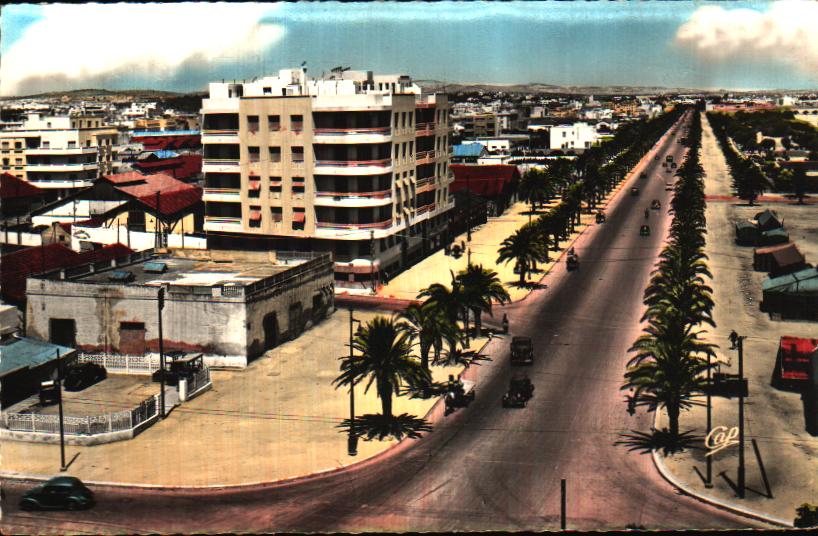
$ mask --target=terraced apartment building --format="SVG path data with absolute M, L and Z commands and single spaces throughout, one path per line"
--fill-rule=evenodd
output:
M 201 107 L 205 214 L 204 227 L 210 248 L 235 249 L 265 249 L 332 252 L 337 286 L 365 287 L 383 275 L 392 274 L 444 243 L 449 211 L 455 206 L 448 189 L 451 183 L 449 103 L 445 94 L 423 94 L 408 76 L 394 75 L 376 76 L 370 72 L 336 69 L 320 78 L 309 79 L 304 68 L 280 70 L 278 75 L 241 83 L 212 83 Z

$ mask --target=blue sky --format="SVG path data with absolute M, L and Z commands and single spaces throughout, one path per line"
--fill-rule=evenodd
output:
M 259 76 L 306 61 L 310 73 L 316 75 L 337 65 L 453 82 L 514 83 L 534 82 L 561 85 L 641 85 L 725 89 L 815 88 L 818 76 L 818 5 L 798 0 L 778 2 L 681 2 L 656 0 L 647 2 L 487 2 L 219 4 L 12 5 L 3 7 L 0 17 L 0 95 L 89 87 L 116 89 L 143 87 L 181 91 L 204 90 L 208 81 Z M 76 32 L 81 20 L 98 31 Z M 71 47 L 54 46 L 69 41 Z

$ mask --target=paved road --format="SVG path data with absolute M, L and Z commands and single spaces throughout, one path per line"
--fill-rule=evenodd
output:
M 446 418 L 427 439 L 398 449 L 379 462 L 317 480 L 273 489 L 198 493 L 98 490 L 100 503 L 92 512 L 31 515 L 10 508 L 3 513 L 3 531 L 97 532 L 368 531 L 552 530 L 559 528 L 559 479 L 568 479 L 568 524 L 575 529 L 623 529 L 629 524 L 671 529 L 748 527 L 752 523 L 679 495 L 657 475 L 649 457 L 614 445 L 619 433 L 632 429 L 648 430 L 653 415 L 627 416 L 620 391 L 627 349 L 638 333 L 642 293 L 669 221 L 666 209 L 671 194 L 664 189 L 669 176 L 657 160 L 650 159 L 647 179 L 633 179 L 642 189 L 640 196 L 631 196 L 626 188 L 611 206 L 607 223 L 593 227 L 576 243 L 582 267 L 568 274 L 561 262 L 546 279 L 549 289 L 536 291 L 528 300 L 507 307 L 513 333 L 533 337 L 538 361 L 527 370 L 537 389 L 527 409 L 501 409 L 500 400 L 510 377 L 508 340 L 496 339 L 487 349 L 495 361 L 479 369 L 477 398 L 471 406 Z M 639 226 L 644 223 L 644 209 L 654 197 L 662 200 L 663 210 L 650 212 L 651 237 L 639 237 Z M 672 153 L 681 162 L 682 148 L 671 137 L 658 154 Z M 16 504 L 21 486 L 6 487 L 10 504 Z

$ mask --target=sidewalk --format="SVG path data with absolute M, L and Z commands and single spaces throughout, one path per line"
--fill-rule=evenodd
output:
M 349 413 L 348 389 L 334 389 L 330 382 L 339 374 L 337 357 L 348 354 L 348 314 L 340 309 L 332 317 L 301 335 L 297 340 L 284 343 L 253 362 L 243 371 L 212 371 L 213 389 L 177 408 L 167 418 L 131 440 L 89 447 L 66 446 L 67 460 L 79 454 L 67 473 L 90 482 L 112 482 L 123 484 L 178 486 L 206 486 L 233 485 L 275 481 L 332 469 L 364 460 L 395 445 L 396 441 L 359 441 L 357 457 L 347 456 L 347 435 L 336 427 Z M 7 441 L 0 446 L 3 475 L 22 474 L 49 477 L 59 473 L 59 446 Z M 394 399 L 394 412 L 424 416 L 438 399 L 421 400 L 398 397 Z M 355 391 L 356 415 L 381 412 L 374 385 L 366 395 L 360 385 Z M 443 381 L 451 374 L 459 374 L 460 368 L 433 367 L 434 380 Z M 365 321 L 375 317 L 375 312 L 355 311 L 356 318 Z M 487 341 L 483 338 L 472 342 L 472 348 L 480 348 Z
M 772 321 L 757 308 L 761 295 L 761 282 L 767 274 L 752 271 L 752 249 L 735 246 L 733 222 L 765 209 L 763 205 L 755 207 L 736 206 L 725 203 L 709 203 L 707 209 L 707 247 L 715 298 L 714 318 L 718 327 L 708 331 L 709 342 L 719 345 L 718 353 L 720 360 L 732 363 L 730 367 L 722 366 L 722 372 L 737 373 L 737 353 L 729 349 L 728 335 L 732 329 L 747 337 L 744 343 L 744 366 L 750 393 L 745 402 L 745 433 L 746 499 L 739 499 L 727 479 L 735 483 L 737 479 L 738 446 L 728 447 L 713 456 L 713 489 L 706 489 L 694 466 L 704 474 L 706 465 L 703 450 L 689 451 L 663 459 L 663 463 L 674 480 L 697 495 L 706 497 L 786 523 L 791 523 L 795 516 L 795 508 L 805 502 L 818 503 L 818 440 L 804 431 L 804 414 L 800 394 L 773 389 L 770 385 L 780 335 L 815 337 L 816 325 L 810 322 Z M 706 173 L 706 194 L 723 195 L 730 190 L 730 177 L 726 163 L 708 124 L 704 118 L 702 164 Z M 787 206 L 787 224 L 802 250 L 814 252 L 809 261 L 818 260 L 818 214 L 812 214 L 809 207 Z M 738 425 L 738 399 L 713 397 L 712 425 L 731 427 Z M 704 407 L 696 407 L 681 415 L 680 428 L 704 436 L 706 429 L 706 411 Z M 757 443 L 773 496 L 769 499 L 751 439 Z M 655 424 L 659 429 L 667 424 L 663 413 Z

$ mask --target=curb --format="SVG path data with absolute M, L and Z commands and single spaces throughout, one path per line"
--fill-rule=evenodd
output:
M 785 521 L 750 510 L 709 497 L 696 493 L 684 485 L 674 479 L 665 465 L 657 451 L 653 450 L 651 454 L 653 463 L 657 470 L 664 480 L 680 492 L 699 501 L 717 508 L 755 520 L 760 521 L 785 528 L 794 528 L 793 523 Z
M 399 447 L 410 448 L 418 444 L 422 439 L 414 443 L 406 442 L 402 438 L 386 449 L 367 458 L 346 465 L 297 476 L 271 481 L 234 484 L 220 484 L 179 486 L 155 484 L 142 484 L 96 481 L 84 481 L 84 483 L 92 486 L 125 489 L 134 489 L 191 492 L 202 490 L 223 490 L 232 492 L 275 489 L 296 485 L 311 480 L 360 469 L 369 464 L 375 464 L 387 455 L 395 452 Z M 51 476 L 30 475 L 21 473 L 0 471 L 0 478 L 21 481 L 43 482 L 49 480 Z M 444 402 L 444 397 L 439 397 L 423 417 L 433 424 L 437 423 L 432 417 Z M 493 339 L 489 338 L 477 351 L 481 353 Z M 465 366 L 459 375 L 463 375 L 470 369 Z

